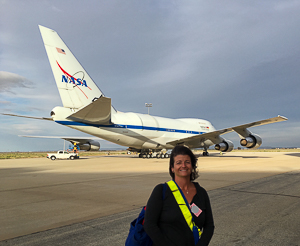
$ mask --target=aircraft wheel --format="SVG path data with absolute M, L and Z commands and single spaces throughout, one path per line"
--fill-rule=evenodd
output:
M 54 160 L 57 158 L 55 156 L 51 156 L 51 160 L 55 161 Z
M 209 156 L 209 153 L 207 152 L 203 152 L 203 156 Z

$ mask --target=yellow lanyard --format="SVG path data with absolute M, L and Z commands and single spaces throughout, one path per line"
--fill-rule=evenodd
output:
M 194 232 L 196 226 L 199 234 L 199 239 L 202 233 L 202 232 L 195 224 L 190 210 L 188 206 L 188 204 L 183 197 L 175 181 L 171 180 L 167 182 L 167 183 L 171 190 L 177 203 L 178 203 L 180 209 L 188 225 L 192 232 Z

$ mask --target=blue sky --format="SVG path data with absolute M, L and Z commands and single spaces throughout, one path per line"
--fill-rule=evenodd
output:
M 300 118 L 299 114 L 300 96 L 300 34 L 299 30 L 300 16 L 300 1 L 287 0 L 277 1 L 179 1 L 55 1 L 34 1 L 0 0 L 0 112 L 42 117 L 49 117 L 52 108 L 62 105 L 60 99 L 39 31 L 38 24 L 56 30 L 107 97 L 112 97 L 112 103 L 119 111 L 130 112 L 147 113 L 146 102 L 154 104 L 149 113 L 153 115 L 175 118 L 200 118 L 208 120 L 218 129 L 224 128 L 281 115 L 290 118 L 287 122 L 273 124 L 250 129 L 263 138 L 263 146 L 279 147 L 300 146 Z M 17 135 L 86 136 L 84 134 L 51 122 L 11 117 L 0 115 L 0 151 L 29 151 L 62 149 L 64 140 L 22 138 Z M 237 148 L 239 140 L 236 134 L 230 133 L 224 137 L 233 141 Z M 106 149 L 117 146 L 101 139 L 101 146 Z

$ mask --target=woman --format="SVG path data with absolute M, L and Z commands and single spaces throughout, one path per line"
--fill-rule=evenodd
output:
M 159 184 L 154 189 L 148 201 L 145 216 L 144 229 L 153 241 L 153 246 L 194 246 L 195 242 L 193 234 L 184 217 L 169 187 L 164 184 Z M 196 246 L 208 245 L 212 237 L 214 230 L 214 223 L 209 198 L 207 192 L 196 182 L 191 182 L 198 177 L 197 166 L 197 159 L 190 149 L 184 146 L 176 146 L 173 150 L 170 157 L 169 172 L 172 178 L 180 188 L 188 203 L 188 204 L 193 206 L 192 213 L 195 224 L 201 229 L 202 234 Z

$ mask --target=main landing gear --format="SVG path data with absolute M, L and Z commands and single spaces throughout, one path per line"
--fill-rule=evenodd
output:
M 153 152 L 155 153 L 141 153 L 139 154 L 139 158 L 145 158 L 143 159 L 148 158 L 146 159 L 155 158 L 168 158 L 171 156 L 167 153 L 158 152 L 160 153 Z
M 209 156 L 209 152 L 208 152 L 206 147 L 204 147 L 203 156 Z
M 205 151 L 203 152 L 203 156 L 209 156 L 209 152 Z

